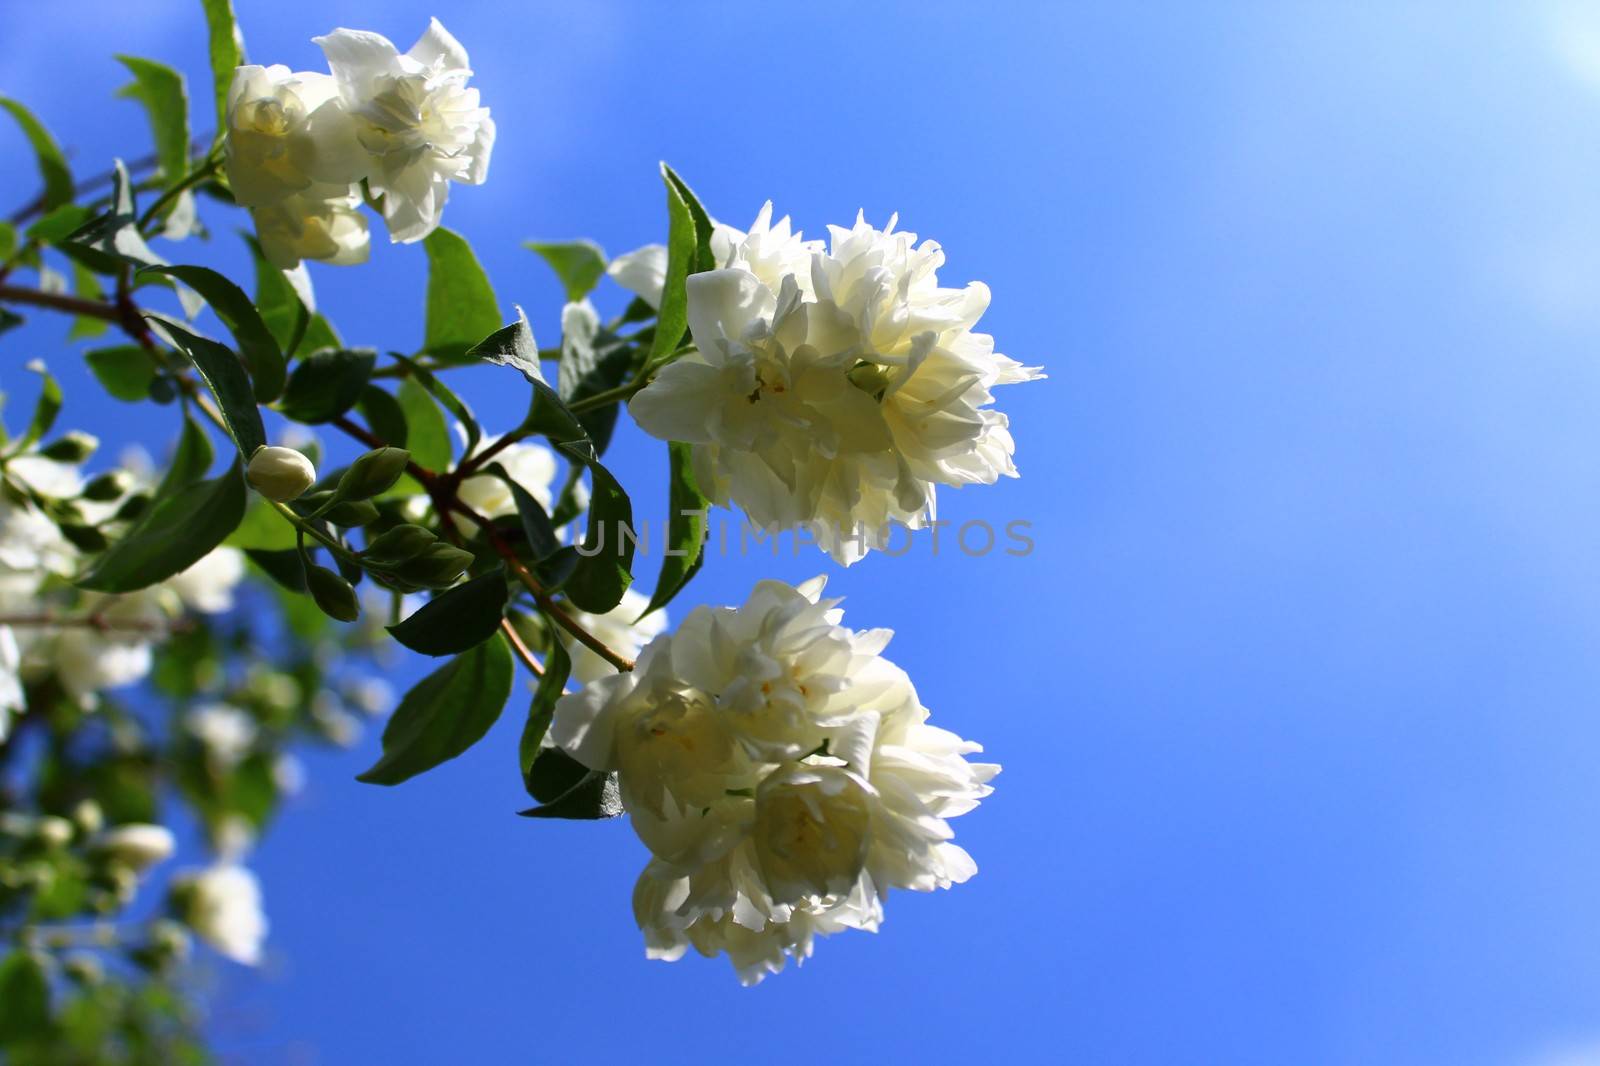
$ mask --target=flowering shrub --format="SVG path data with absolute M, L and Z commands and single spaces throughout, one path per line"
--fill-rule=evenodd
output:
M 765 206 L 747 231 L 720 224 L 665 165 L 666 239 L 610 261 L 590 242 L 533 245 L 566 288 L 559 346 L 540 349 L 523 314 L 508 322 L 466 240 L 441 225 L 451 185 L 485 181 L 497 128 L 472 87 L 467 52 L 435 19 L 406 53 L 378 34 L 339 29 L 321 38 L 327 72 L 248 64 L 227 0 L 203 0 L 211 34 L 217 137 L 194 144 L 184 78 L 155 61 L 126 59 L 158 148 L 151 160 L 78 183 L 52 138 L 20 102 L 0 99 L 31 142 L 45 188 L 38 201 L 0 228 L 0 331 L 30 314 L 74 316 L 73 337 L 119 335 L 81 354 L 113 399 L 168 409 L 177 437 L 98 468 L 92 436 L 55 430 L 63 396 L 45 363 L 32 419 L 0 445 L 0 776 L 0 1044 L 11 1061 L 182 1061 L 201 1055 L 184 978 L 195 938 L 232 962 L 253 966 L 270 953 L 267 886 L 248 869 L 251 848 L 303 776 L 292 750 L 305 742 L 352 744 L 365 717 L 391 711 L 380 757 L 359 779 L 392 787 L 457 756 L 481 739 L 505 708 L 521 670 L 534 692 L 518 753 L 531 819 L 627 817 L 651 855 L 634 891 L 634 915 L 651 958 L 725 954 L 747 984 L 808 956 L 818 935 L 878 928 L 890 890 L 948 888 L 977 872 L 950 825 L 986 797 L 998 766 L 969 759 L 980 747 L 934 725 L 908 675 L 883 656 L 888 629 L 848 630 L 821 577 L 797 587 L 763 580 L 741 606 L 668 612 L 705 561 L 708 507 L 737 506 L 765 530 L 804 529 L 843 566 L 933 518 L 936 490 L 1015 477 L 1012 439 L 993 390 L 1039 377 L 976 331 L 989 290 L 941 286 L 939 245 L 862 219 L 810 241 Z M 347 346 L 316 304 L 306 260 L 351 267 L 367 259 L 371 208 L 396 243 L 422 242 L 430 272 L 425 339 L 411 355 Z M 630 496 L 604 463 L 622 409 L 667 446 L 672 510 L 657 574 L 639 575 Z M 205 235 L 204 215 L 236 205 L 253 223 L 254 289 L 183 259 L 184 241 Z M 486 362 L 528 398 L 523 420 L 490 433 L 448 383 L 451 370 Z M 167 877 L 158 917 L 131 923 L 122 914 L 187 844 L 166 827 L 179 803 L 195 812 L 207 854 Z M 438 659 L 436 668 L 395 702 L 373 668 L 403 652 Z M 607 278 L 635 295 L 621 316 L 605 321 L 588 297 Z M 363 452 L 341 466 L 304 426 L 352 438 Z

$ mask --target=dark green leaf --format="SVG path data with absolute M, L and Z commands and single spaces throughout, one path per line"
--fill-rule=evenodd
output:
M 478 421 L 469 407 L 450 389 L 428 370 L 412 360 L 397 353 L 391 353 L 395 359 L 407 367 L 410 373 L 409 380 L 417 383 L 460 423 L 466 435 L 466 454 L 473 452 L 481 438 L 481 431 Z
M 484 469 L 484 473 L 497 477 L 506 484 L 514 499 L 523 530 L 535 558 L 541 560 L 553 554 L 560 546 L 553 525 L 539 502 L 519 482 L 515 481 L 500 463 L 492 463 Z
M 534 694 L 519 745 L 519 763 L 525 785 L 532 795 L 532 770 L 553 717 L 555 705 L 561 696 L 570 672 L 570 658 L 562 642 L 558 639 L 553 641 L 543 663 L 544 670 Z
M 592 447 L 584 442 L 576 444 L 558 444 L 556 448 L 572 461 L 586 464 L 590 470 L 592 489 L 586 536 L 576 568 L 565 584 L 564 593 L 581 610 L 602 615 L 616 607 L 632 580 L 631 570 L 635 548 L 634 542 L 623 535 L 623 528 L 632 529 L 631 501 L 619 483 L 594 457 Z
M 188 356 L 215 397 L 230 435 L 246 461 L 266 443 L 265 432 L 248 375 L 238 356 L 225 346 L 215 341 L 195 335 L 165 316 L 146 314 L 146 318 L 158 334 L 163 334 L 168 343 Z
M 182 75 L 166 65 L 146 59 L 118 54 L 117 59 L 127 67 L 136 80 L 118 91 L 118 95 L 138 100 L 143 106 L 150 123 L 162 176 L 167 184 L 174 184 L 187 174 L 189 157 L 188 101 L 185 81 Z
M 307 580 L 303 556 L 297 549 L 274 550 L 247 548 L 244 553 L 254 564 L 285 589 L 295 593 L 307 592 Z
M 487 277 L 466 240 L 447 228 L 440 227 L 423 241 L 429 262 L 424 350 L 444 358 L 459 358 L 480 340 L 499 329 L 503 321 L 493 290 Z
M 525 313 L 518 307 L 518 320 L 497 330 L 468 350 L 467 356 L 499 365 L 509 366 L 519 371 L 529 382 L 540 382 L 544 380 L 539 364 L 539 352 Z
M 78 231 L 94 214 L 89 207 L 74 203 L 67 203 L 54 208 L 27 228 L 26 235 L 29 240 L 48 245 L 56 242 Z
M 50 1024 L 50 994 L 48 980 L 41 960 L 31 952 L 15 949 L 0 962 L 0 1045 L 8 1045 L 37 1037 L 47 1031 Z
M 510 693 L 515 669 L 505 639 L 493 638 L 460 655 L 425 678 L 405 694 L 383 734 L 383 757 L 357 780 L 393 786 L 463 753 L 485 734 L 499 716 Z
M 662 163 L 662 176 L 666 188 L 669 224 L 667 273 L 646 365 L 655 368 L 671 358 L 687 328 L 687 297 L 685 281 L 699 260 L 699 247 L 694 216 L 671 170 Z
M 243 41 L 234 16 L 231 0 L 201 0 L 208 29 L 208 47 L 216 108 L 216 126 L 218 139 L 228 127 L 227 99 L 236 68 L 245 62 L 245 55 Z
M 290 419 L 308 424 L 325 423 L 343 414 L 355 405 L 369 381 L 375 364 L 375 353 L 367 349 L 334 349 L 315 352 L 299 362 L 289 376 L 279 408 Z
M 11 454 L 20 454 L 50 431 L 55 422 L 63 403 L 63 394 L 57 381 L 45 368 L 42 363 L 31 363 L 28 368 L 36 371 L 41 377 L 41 386 L 28 427 L 23 436 L 13 443 L 8 450 Z
M 615 773 L 589 770 L 559 748 L 544 748 L 539 751 L 525 780 L 529 791 L 542 805 L 518 813 L 527 817 L 591 820 L 615 817 L 623 812 Z
M 22 129 L 34 152 L 36 163 L 44 185 L 42 205 L 46 211 L 71 201 L 74 197 L 74 184 L 69 167 L 57 144 L 42 124 L 21 104 L 8 98 L 0 97 L 0 107 L 8 112 Z
M 157 490 L 157 496 L 166 497 L 200 480 L 210 471 L 214 458 L 214 452 L 209 439 L 202 427 L 186 414 L 178 443 L 167 465 L 166 472 Z
M 245 511 L 246 493 L 241 461 L 237 461 L 217 479 L 195 483 L 169 496 L 162 496 L 122 538 L 96 560 L 91 570 L 76 582 L 89 590 L 116 593 L 129 592 L 150 586 L 186 569 L 219 545 L 237 527 Z
M 356 405 L 374 434 L 387 444 L 402 448 L 406 447 L 409 434 L 405 412 L 394 396 L 375 385 L 370 384 L 364 388 Z
M 561 280 L 568 302 L 582 300 L 596 285 L 604 275 L 607 263 L 603 250 L 591 240 L 577 240 L 568 242 L 526 242 L 525 246 L 539 255 L 551 266 Z
M 703 546 L 708 523 L 707 512 L 709 501 L 696 484 L 691 463 L 692 446 L 681 442 L 670 442 L 668 446 L 669 462 L 669 521 L 661 568 L 651 601 L 643 613 L 647 614 L 667 605 L 698 571 L 703 562 Z
M 350 583 L 339 573 L 321 566 L 307 564 L 305 568 L 306 585 L 318 607 L 330 617 L 342 622 L 354 622 L 359 616 L 359 603 L 355 592 Z
M 504 571 L 498 568 L 438 594 L 406 619 L 388 629 L 398 642 L 415 651 L 434 656 L 455 654 L 473 647 L 492 637 L 499 628 L 508 601 L 509 591 Z
M 144 268 L 140 274 L 161 274 L 177 278 L 199 292 L 237 341 L 240 355 L 251 372 L 256 400 L 262 403 L 271 402 L 284 390 L 286 369 L 284 355 L 277 341 L 268 329 L 250 298 L 232 282 L 215 271 L 199 266 L 176 265 Z

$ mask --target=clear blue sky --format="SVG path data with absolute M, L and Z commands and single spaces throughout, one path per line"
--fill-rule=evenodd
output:
M 852 1061 L 1541 1066 L 1587 1047 L 1600 1063 L 1600 21 L 1578 4 L 699 4 L 420 4 L 407 0 L 237 0 L 252 59 L 307 68 L 320 60 L 308 38 L 338 25 L 377 29 L 407 46 L 436 10 L 467 47 L 501 131 L 488 186 L 456 193 L 446 222 L 473 239 L 505 301 L 526 304 L 542 337 L 554 339 L 557 288 L 520 240 L 590 235 L 614 253 L 662 236 L 656 160 L 670 159 L 718 216 L 743 224 L 769 196 L 811 232 L 865 209 L 944 243 L 950 283 L 982 278 L 995 293 L 986 324 L 1006 353 L 1048 366 L 1050 381 L 1006 392 L 1023 480 L 941 498 L 945 517 L 1031 520 L 1039 548 L 1029 559 L 877 558 L 838 572 L 822 558 L 714 561 L 688 599 L 734 603 L 758 575 L 832 571 L 851 623 L 899 630 L 892 647 L 942 724 L 982 740 L 1006 768 L 993 799 L 956 825 L 982 873 L 951 893 L 893 898 L 882 934 L 834 937 L 804 968 L 743 991 L 723 962 L 646 963 L 627 906 L 644 851 L 624 825 L 543 825 L 517 819 L 516 710 L 469 756 L 393 791 L 354 783 L 376 749 L 313 758 L 311 785 L 256 856 L 274 925 L 265 973 L 224 969 L 214 1036 L 242 1064 L 689 1060 L 738 1054 L 773 1062 Z M 33 104 L 88 170 L 146 149 L 135 105 L 111 100 L 120 50 L 180 64 L 203 86 L 203 32 L 187 0 L 60 1 L 7 11 L 0 88 Z M 381 247 L 367 269 L 315 271 L 320 296 L 349 339 L 408 350 L 421 340 L 422 252 Z M 76 383 L 66 414 L 116 444 L 139 430 L 90 397 L 51 324 L 6 339 L 5 382 L 35 353 Z M 661 507 L 659 450 L 629 429 L 613 453 L 644 514 Z M 466 387 L 491 422 L 519 409 L 492 374 Z M 0 172 L 0 204 L 32 195 L 26 166 Z M 227 222 L 205 262 L 240 263 Z

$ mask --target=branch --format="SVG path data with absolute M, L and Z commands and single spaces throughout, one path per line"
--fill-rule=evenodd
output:
M 134 618 L 122 619 L 108 618 L 99 613 L 91 613 L 87 615 L 67 616 L 58 615 L 51 612 L 33 612 L 29 613 L 0 614 L 0 626 L 18 628 L 88 628 L 103 632 L 124 631 L 166 635 L 186 628 L 181 621 L 170 623 L 160 621 Z

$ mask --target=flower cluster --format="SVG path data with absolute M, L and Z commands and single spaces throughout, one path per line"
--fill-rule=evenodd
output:
M 4 739 L 10 714 L 23 708 L 23 684 L 52 680 L 67 697 L 86 709 L 95 707 L 100 691 L 131 685 L 150 673 L 153 648 L 186 610 L 215 615 L 232 609 L 234 588 L 244 577 L 244 559 L 238 550 L 220 546 L 186 570 L 150 588 L 123 595 L 76 592 L 68 581 L 82 566 L 85 559 L 45 508 L 91 523 L 117 523 L 118 515 L 138 498 L 140 475 L 127 469 L 100 476 L 88 485 L 76 465 L 32 453 L 7 459 L 3 475 L 9 491 L 0 493 L 0 739 Z
M 738 503 L 762 528 L 809 528 L 836 561 L 847 565 L 887 543 L 894 524 L 918 529 L 934 516 L 936 486 L 987 483 L 1016 474 L 1007 417 L 991 407 L 994 387 L 1037 379 L 1041 373 L 996 352 L 991 336 L 973 331 L 990 300 L 987 287 L 975 281 L 963 289 L 940 287 L 936 274 L 945 257 L 938 244 L 889 227 L 879 231 L 860 217 L 852 228 L 830 227 L 832 245 L 803 240 L 785 218 L 773 226 L 769 202 L 747 234 L 718 225 L 712 244 L 720 268 L 688 278 L 688 320 L 696 350 L 667 366 L 629 405 L 643 429 L 661 439 L 692 443 L 698 484 L 715 503 Z M 645 249 L 614 262 L 612 276 L 647 299 L 659 298 L 658 267 L 664 276 L 662 253 Z
M 947 819 L 976 807 L 1000 767 L 965 760 L 979 746 L 926 723 L 928 715 L 905 673 L 880 655 L 892 634 L 887 630 L 853 631 L 842 626 L 837 600 L 821 599 L 822 577 L 795 588 L 778 581 L 761 581 L 741 608 L 696 608 L 672 635 L 656 637 L 644 650 L 633 673 L 603 677 L 557 703 L 552 729 L 556 744 L 592 770 L 615 771 L 623 804 L 652 857 L 635 888 L 634 910 L 651 958 L 678 959 L 691 945 L 705 955 L 727 954 L 746 984 L 810 955 L 813 938 L 848 928 L 876 930 L 889 889 L 931 890 L 964 881 L 977 870 L 970 856 L 953 842 Z
M 439 225 L 452 181 L 478 185 L 485 180 L 496 129 L 476 90 L 466 86 L 471 74 L 466 51 L 435 18 L 417 43 L 403 55 L 385 36 L 342 28 L 316 40 L 327 57 L 330 73 L 295 72 L 282 65 L 238 67 L 227 104 L 226 170 L 236 200 L 251 210 L 264 254 L 276 265 L 290 270 L 305 258 L 347 265 L 365 261 L 370 250 L 366 218 L 359 212 L 364 190 L 377 201 L 393 241 L 408 243 L 423 239 Z

